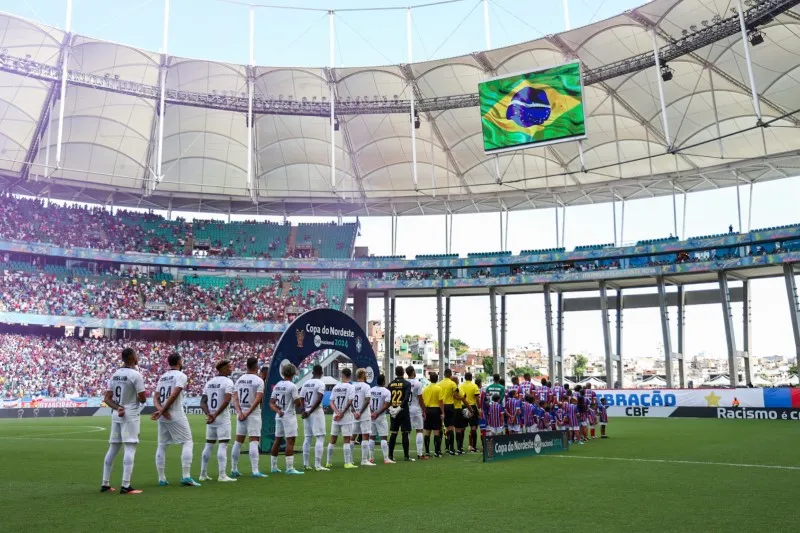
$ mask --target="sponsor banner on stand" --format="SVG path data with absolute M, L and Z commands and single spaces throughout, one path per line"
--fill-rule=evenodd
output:
M 569 443 L 566 432 L 562 431 L 546 431 L 544 432 L 507 435 L 486 436 L 483 454 L 484 463 L 504 459 L 509 459 L 568 451 Z
M 740 407 L 765 407 L 765 391 L 770 389 L 747 388 L 727 389 L 716 388 L 712 389 L 614 389 L 607 390 L 595 389 L 598 400 L 605 398 L 607 407 L 732 407 L 737 400 Z M 792 407 L 791 403 L 781 407 Z
M 34 408 L 0 409 L 0 418 L 52 418 L 80 416 L 92 416 L 100 409 L 96 407 L 57 408 L 53 407 L 49 408 Z
M 676 408 L 671 417 L 711 418 L 735 420 L 789 420 L 800 421 L 800 409 L 786 408 L 742 408 L 719 407 L 715 408 Z
M 671 417 L 673 412 L 678 408 L 674 407 L 652 407 L 631 406 L 627 407 L 609 407 L 607 410 L 609 417 L 626 417 L 649 418 L 664 418 Z

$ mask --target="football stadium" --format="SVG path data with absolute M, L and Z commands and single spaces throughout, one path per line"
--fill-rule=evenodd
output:
M 800 298 L 800 0 L 422 0 L 403 5 L 392 0 L 143 0 L 0 0 L 0 521 L 0 531 L 93 531 L 116 526 L 164 532 L 233 527 L 241 530 L 340 531 L 359 526 L 397 532 L 428 529 L 585 528 L 601 531 L 786 531 L 794 525 L 800 438 Z

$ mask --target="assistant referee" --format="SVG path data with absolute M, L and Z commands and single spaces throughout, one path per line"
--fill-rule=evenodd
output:
M 442 390 L 438 383 L 438 375 L 432 371 L 429 375 L 430 384 L 423 391 L 422 397 L 425 405 L 424 434 L 425 458 L 430 458 L 430 435 L 432 431 L 434 435 L 435 457 L 441 457 L 441 435 L 442 421 L 444 417 L 444 404 L 442 398 Z
M 448 455 L 455 455 L 455 430 L 454 426 L 455 418 L 454 395 L 457 394 L 457 385 L 452 379 L 452 371 L 449 369 L 445 369 L 444 378 L 440 384 L 444 406 L 445 445 Z

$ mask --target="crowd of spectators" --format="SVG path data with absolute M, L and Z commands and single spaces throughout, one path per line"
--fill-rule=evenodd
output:
M 47 273 L 5 270 L 0 272 L 0 312 L 14 312 L 61 316 L 75 316 L 126 320 L 191 321 L 229 321 L 286 322 L 298 314 L 313 308 L 340 306 L 342 295 L 329 295 L 326 284 L 322 283 L 318 289 L 300 292 L 300 276 L 292 275 L 285 283 L 277 274 L 272 284 L 255 287 L 246 287 L 241 278 L 233 278 L 222 287 L 207 287 L 189 283 L 141 278 L 113 279 L 101 277 L 64 279 Z
M 135 349 L 139 356 L 139 369 L 145 380 L 148 396 L 152 391 L 158 378 L 168 368 L 166 360 L 170 353 L 177 352 L 184 357 L 184 371 L 189 378 L 187 394 L 194 396 L 201 394 L 204 383 L 215 374 L 214 363 L 220 359 L 232 360 L 235 374 L 242 374 L 247 357 L 257 357 L 262 365 L 269 363 L 275 343 L 266 341 L 236 342 L 210 341 L 183 341 L 176 343 L 146 340 L 115 340 L 104 338 L 52 337 L 32 335 L 0 334 L 0 399 L 14 399 L 27 396 L 65 397 L 87 397 L 103 395 L 108 379 L 121 364 L 119 357 L 122 349 L 129 346 Z

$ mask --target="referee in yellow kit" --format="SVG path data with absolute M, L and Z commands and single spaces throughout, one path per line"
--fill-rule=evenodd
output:
M 432 371 L 429 375 L 430 384 L 423 391 L 422 397 L 426 409 L 424 421 L 424 438 L 425 454 L 424 459 L 430 459 L 430 436 L 432 431 L 434 435 L 435 457 L 441 458 L 441 437 L 442 421 L 444 417 L 444 405 L 442 399 L 442 391 L 438 383 L 438 375 Z
M 452 379 L 452 371 L 446 368 L 444 376 L 445 377 L 440 384 L 442 392 L 442 398 L 444 406 L 445 445 L 447 454 L 452 455 L 456 455 L 455 450 L 455 430 L 454 426 L 455 412 L 454 404 L 456 395 L 458 394 L 456 383 Z

